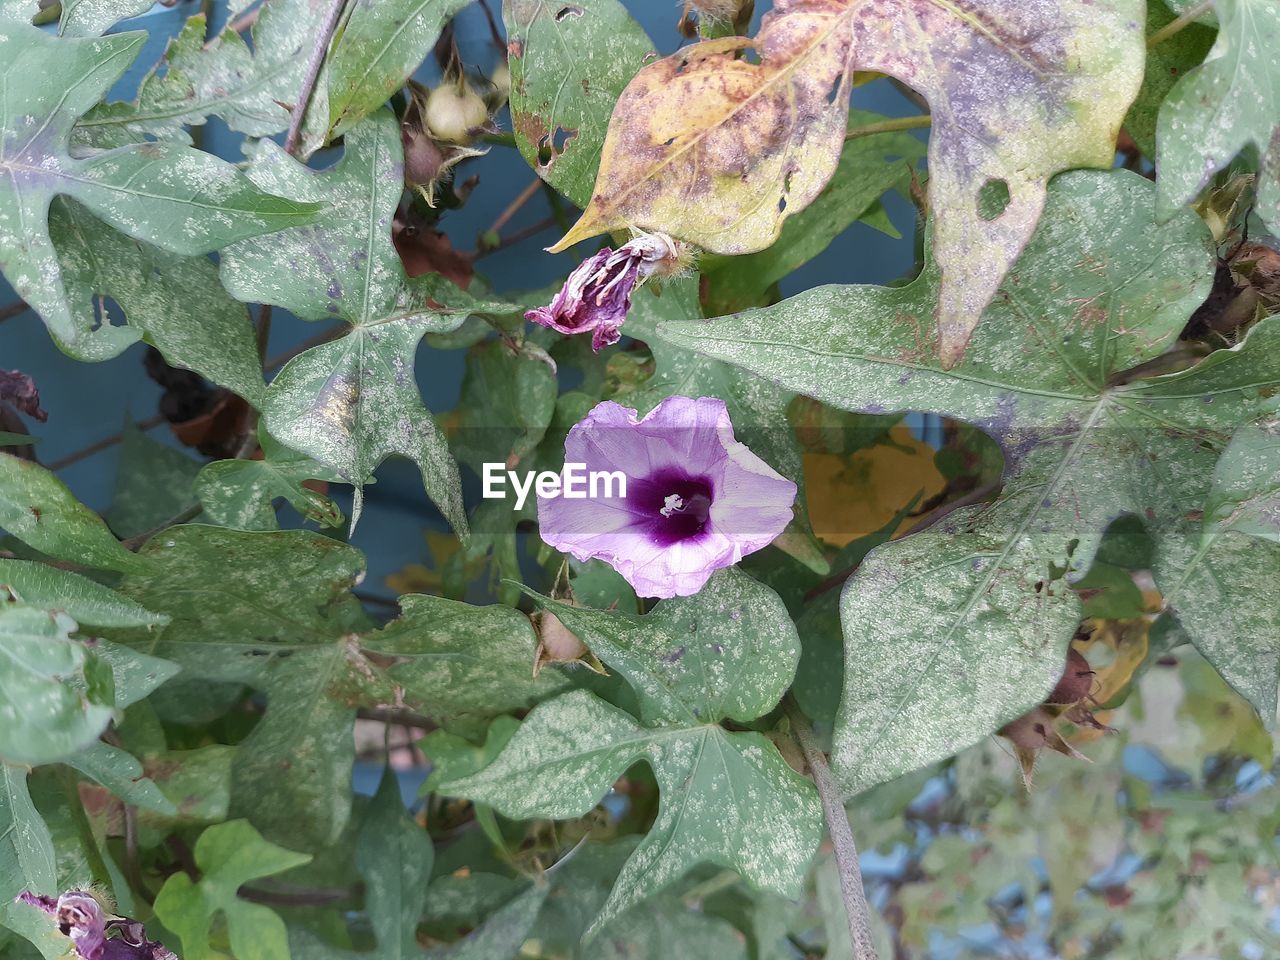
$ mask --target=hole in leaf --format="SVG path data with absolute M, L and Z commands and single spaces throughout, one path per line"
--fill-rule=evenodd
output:
M 835 74 L 830 88 L 826 96 L 826 102 L 829 104 L 834 104 L 839 95 L 843 85 L 844 77 L 844 72 L 840 71 Z
M 584 12 L 582 8 L 575 5 L 566 5 L 555 14 L 554 19 L 557 23 L 561 22 L 566 18 L 571 16 L 576 17 L 581 17 Z
M 978 199 L 978 208 L 979 216 L 985 221 L 994 221 L 1003 215 L 1010 201 L 1010 194 L 1007 182 L 1003 179 L 990 178 L 984 183 L 979 192 Z
M 566 129 L 558 126 L 552 133 L 543 135 L 538 142 L 538 152 L 537 157 L 539 165 L 544 168 L 549 167 L 557 157 L 563 153 L 568 143 L 578 132 L 574 129 Z
M 780 213 L 785 211 L 787 206 L 787 201 L 785 196 L 780 196 L 778 203 L 778 210 Z
M 114 299 L 100 295 L 95 295 L 92 300 L 94 321 L 91 329 L 95 331 L 104 327 L 115 326 L 124 326 L 126 321 L 124 311 Z

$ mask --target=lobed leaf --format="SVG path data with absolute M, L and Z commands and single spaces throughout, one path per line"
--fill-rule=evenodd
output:
M 264 425 L 277 440 L 331 469 L 357 489 L 351 525 L 359 518 L 363 485 L 386 456 L 399 453 L 418 464 L 427 493 L 458 532 L 467 532 L 458 471 L 438 424 L 422 403 L 413 372 L 413 358 L 423 334 L 457 329 L 467 313 L 435 307 L 434 283 L 409 280 L 391 241 L 391 221 L 402 192 L 402 150 L 394 117 L 384 109 L 347 133 L 343 157 L 331 168 L 315 172 L 292 158 L 272 142 L 264 141 L 247 175 L 258 185 L 299 201 L 322 200 L 327 207 L 314 224 L 231 245 L 221 255 L 221 275 L 226 287 L 239 299 L 278 305 L 305 319 L 337 318 L 351 325 L 346 336 L 308 349 L 287 363 L 269 386 L 263 406 Z
M 494 760 L 473 774 L 456 762 L 434 790 L 484 803 L 510 818 L 574 818 L 589 812 L 630 765 L 642 759 L 652 767 L 662 795 L 657 819 L 622 870 L 588 937 L 628 908 L 678 879 L 699 863 L 712 862 L 738 871 L 752 885 L 795 897 L 821 830 L 821 811 L 813 784 L 790 769 L 772 744 L 758 733 L 730 733 L 717 724 L 724 717 L 748 721 L 773 709 L 791 681 L 799 651 L 795 630 L 777 594 L 732 568 L 715 575 L 697 596 L 663 601 L 646 616 L 590 610 L 538 598 L 603 661 L 624 676 L 638 697 L 641 721 L 585 691 L 574 691 L 536 706 Z
M 71 344 L 93 328 L 72 304 L 49 230 L 50 204 L 57 195 L 73 197 L 99 218 L 135 238 L 149 242 L 173 254 L 204 254 L 234 241 L 311 220 L 318 207 L 267 195 L 256 188 L 231 164 L 205 153 L 170 144 L 144 143 L 78 157 L 69 153 L 68 142 L 73 125 L 126 70 L 146 37 L 139 32 L 98 39 L 55 39 L 26 24 L 0 20 L 0 84 L 6 91 L 0 139 L 0 270 L 23 299 L 36 309 L 58 342 Z
M 1195 198 L 1216 172 L 1226 167 L 1242 150 L 1253 146 L 1260 158 L 1255 211 L 1273 231 L 1280 231 L 1280 92 L 1276 78 L 1280 76 L 1280 7 L 1269 0 L 1214 0 L 1220 29 L 1204 63 L 1184 75 L 1168 94 L 1160 108 L 1156 130 L 1157 187 L 1161 220 L 1168 220 L 1177 209 Z
M 730 733 L 715 725 L 643 727 L 629 715 L 584 691 L 576 691 L 535 707 L 497 759 L 474 776 L 438 785 L 439 792 L 483 802 L 509 818 L 574 818 L 590 812 L 631 764 L 644 759 L 653 769 L 663 796 L 657 819 L 622 870 L 610 896 L 587 934 L 588 938 L 619 914 L 678 879 L 699 863 L 712 862 L 738 871 L 751 884 L 790 897 L 798 896 L 804 872 L 820 837 L 821 813 L 812 784 L 792 771 L 769 741 L 757 733 Z
M 835 735 L 833 763 L 844 787 L 851 793 L 946 757 L 1033 707 L 1054 685 L 1080 612 L 1067 575 L 1087 569 L 1104 529 L 1121 514 L 1137 514 L 1161 545 L 1156 582 L 1208 658 L 1266 716 L 1273 716 L 1280 642 L 1271 613 L 1280 584 L 1275 551 L 1254 549 L 1246 558 L 1233 534 L 1202 534 L 1198 524 L 1214 460 L 1236 426 L 1276 410 L 1276 324 L 1259 325 L 1244 346 L 1214 354 L 1184 374 L 1145 383 L 1113 383 L 1114 375 L 1165 350 L 1208 291 L 1213 268 L 1203 224 L 1188 212 L 1157 229 L 1153 186 L 1132 173 L 1076 173 L 1057 177 L 1041 228 L 1002 287 L 963 365 L 945 371 L 933 358 L 936 335 L 926 325 L 939 279 L 935 267 L 902 288 L 829 287 L 713 324 L 668 324 L 661 329 L 667 338 L 843 408 L 862 411 L 923 410 L 964 419 L 992 434 L 1005 451 L 1004 490 L 994 505 L 962 509 L 932 528 L 877 549 L 847 583 L 841 605 L 846 653 L 845 687 Z
M 654 50 L 651 40 L 618 0 L 595 0 L 558 6 L 538 0 L 503 0 L 503 16 L 508 36 L 507 60 L 511 75 L 510 104 L 515 141 L 522 155 L 539 176 L 579 206 L 585 206 L 591 198 L 611 113 L 620 94 Z
M 338 38 L 331 48 L 328 61 L 329 137 L 341 135 L 383 105 L 388 98 L 403 87 L 407 78 L 419 67 L 436 42 L 445 24 L 471 0 L 381 0 L 381 2 L 354 5 Z
M 107 360 L 140 339 L 157 348 L 171 366 L 193 370 L 210 381 L 230 389 L 255 406 L 260 405 L 265 388 L 253 329 L 246 306 L 232 299 L 219 282 L 217 268 L 205 257 L 180 257 L 113 231 L 103 230 L 100 223 L 75 201 L 55 197 L 50 209 L 49 231 L 61 267 L 68 300 L 72 306 L 75 334 L 69 341 L 53 335 L 60 348 L 76 359 L 90 361 Z M 94 306 L 96 297 L 110 297 L 122 310 L 128 325 L 116 326 Z
M 1111 166 L 1118 128 L 1141 82 L 1144 51 L 1140 4 L 1134 0 L 1061 0 L 1030 6 L 1017 0 L 996 0 L 977 10 L 924 0 L 786 0 L 775 4 L 754 40 L 731 38 L 699 42 L 644 68 L 625 90 L 614 111 L 591 204 L 553 252 L 603 231 L 630 228 L 660 230 L 720 254 L 745 254 L 765 249 L 778 238 L 783 222 L 815 200 L 834 173 L 843 142 L 852 69 L 886 72 L 914 87 L 930 101 L 934 116 L 929 155 L 933 250 L 940 274 L 937 295 L 938 348 L 944 368 L 958 362 L 983 310 L 1033 232 L 1043 207 L 1050 176 L 1076 166 Z M 984 210 L 984 196 L 990 191 L 1007 196 L 1007 204 Z M 759 53 L 759 63 L 740 55 L 745 49 Z
M 149 635 L 112 635 L 182 666 L 184 677 L 249 685 L 267 694 L 267 713 L 238 748 L 233 769 L 232 816 L 247 816 L 271 838 L 309 849 L 334 842 L 349 818 L 354 744 L 352 732 L 357 707 L 398 703 L 448 723 L 479 720 L 533 704 L 565 687 L 565 677 L 554 670 L 531 676 L 535 638 L 526 616 L 507 607 L 475 607 L 435 597 L 401 597 L 402 616 L 381 629 L 373 629 L 349 590 L 363 575 L 364 558 L 356 549 L 329 538 L 301 531 L 254 533 L 197 525 L 173 527 L 143 548 L 156 561 L 148 574 L 131 576 L 120 586 L 123 593 L 170 617 L 170 624 Z
M 291 107 L 302 82 L 306 61 L 313 48 L 316 33 L 329 5 L 323 0 L 267 0 L 262 5 L 249 42 L 230 28 L 206 43 L 207 17 L 203 14 L 192 16 L 169 44 L 163 61 L 142 80 L 135 102 L 113 102 L 97 105 L 80 119 L 72 134 L 75 145 L 106 149 L 151 139 L 189 144 L 191 140 L 187 127 L 205 124 L 209 116 L 216 115 L 233 130 L 256 138 L 286 130 L 291 120 Z M 306 115 L 306 129 L 313 129 L 327 116 L 326 89 L 322 83 L 314 90 Z
M 287 932 L 282 920 L 271 908 L 239 898 L 238 891 L 245 883 L 308 863 L 312 858 L 266 842 L 246 820 L 235 820 L 205 828 L 194 846 L 194 859 L 202 875 L 196 882 L 183 871 L 170 876 L 156 897 L 154 907 L 157 918 L 182 941 L 184 960 L 213 960 L 222 955 L 211 948 L 208 938 L 216 916 L 223 916 L 232 953 L 236 957 L 288 957 Z

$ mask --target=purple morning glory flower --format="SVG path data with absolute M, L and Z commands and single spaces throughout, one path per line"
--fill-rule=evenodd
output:
M 666 598 L 696 594 L 716 570 L 727 567 L 774 541 L 790 521 L 797 487 L 735 439 L 727 408 L 720 399 L 673 396 L 662 401 L 641 420 L 635 410 L 611 401 L 601 403 L 571 429 L 566 440 L 562 492 L 555 496 L 537 496 L 540 533 L 546 543 L 583 561 L 596 557 L 612 565 L 641 596 Z M 603 496 L 576 498 L 568 497 L 570 465 L 584 464 L 586 474 L 620 471 L 625 477 L 625 495 Z M 609 492 L 602 481 L 596 491 Z
M 620 340 L 620 330 L 630 308 L 631 295 L 636 286 L 655 273 L 675 264 L 680 257 L 677 242 L 661 234 L 643 234 L 614 251 L 606 247 L 579 265 L 571 274 L 549 306 L 536 308 L 525 313 L 525 319 L 565 334 L 592 333 L 592 347 L 595 352 Z
M 84 960 L 178 960 L 163 944 L 148 940 L 143 924 L 128 918 L 107 920 L 102 907 L 91 894 L 73 889 L 55 898 L 24 891 L 16 897 L 16 901 L 39 909 L 54 918 L 61 933 L 70 939 L 77 955 Z

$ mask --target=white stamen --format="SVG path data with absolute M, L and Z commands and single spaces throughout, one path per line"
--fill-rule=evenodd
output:
M 685 504 L 683 498 L 677 494 L 672 494 L 665 497 L 664 502 L 664 507 L 660 509 L 660 513 L 666 517 L 670 517 L 673 513 L 683 511 Z

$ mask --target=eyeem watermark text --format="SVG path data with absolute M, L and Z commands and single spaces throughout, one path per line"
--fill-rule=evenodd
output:
M 547 471 L 535 472 L 531 471 L 519 472 L 507 469 L 503 463 L 488 462 L 483 464 L 483 497 L 487 499 L 505 499 L 507 495 L 505 488 L 508 482 L 516 495 L 515 510 L 522 509 L 531 491 L 544 498 L 563 497 L 567 499 L 621 499 L 626 497 L 627 476 L 621 471 L 587 471 L 585 463 L 566 463 L 562 472 Z

